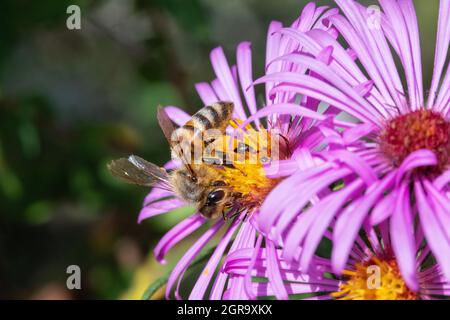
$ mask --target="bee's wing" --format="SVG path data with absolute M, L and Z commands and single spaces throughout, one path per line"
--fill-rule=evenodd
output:
M 172 121 L 167 114 L 163 107 L 158 107 L 157 116 L 158 122 L 162 130 L 164 135 L 169 143 L 171 149 L 175 151 L 175 152 L 182 162 L 184 166 L 188 169 L 191 175 L 194 175 L 194 172 L 188 160 L 189 158 L 183 153 L 183 149 L 178 146 L 174 145 L 174 142 L 179 140 L 177 139 L 173 140 L 173 136 L 172 136 L 176 129 Z
M 108 168 L 113 175 L 129 183 L 145 186 L 153 186 L 158 183 L 159 183 L 161 187 L 168 190 L 172 190 L 169 180 L 169 177 L 166 170 L 137 156 L 131 155 L 130 157 L 117 159 L 112 161 L 108 164 Z
M 157 112 L 157 118 L 159 125 L 160 126 L 162 130 L 164 135 L 169 143 L 170 147 L 171 145 L 171 148 L 174 142 L 172 139 L 172 135 L 176 129 L 172 121 L 167 114 L 163 107 L 159 106 Z

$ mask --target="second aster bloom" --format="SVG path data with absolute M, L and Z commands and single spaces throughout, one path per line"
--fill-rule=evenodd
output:
M 265 203 L 267 194 L 276 189 L 280 179 L 276 177 L 272 177 L 263 170 L 264 160 L 254 164 L 235 164 L 233 169 L 225 167 L 221 169 L 225 181 L 233 190 L 242 194 L 240 213 L 231 223 L 222 219 L 210 223 L 198 213 L 182 221 L 165 234 L 155 248 L 155 255 L 158 261 L 163 262 L 166 254 L 172 247 L 202 227 L 206 230 L 193 244 L 178 262 L 169 278 L 165 296 L 169 298 L 175 286 L 175 298 L 181 298 L 179 290 L 184 275 L 195 258 L 212 242 L 218 243 L 215 239 L 225 226 L 226 230 L 190 292 L 189 299 L 203 299 L 209 291 L 209 299 L 247 299 L 257 297 L 252 288 L 250 278 L 251 267 L 246 277 L 230 276 L 221 269 L 221 261 L 224 256 L 241 249 L 255 250 L 255 259 L 259 247 L 268 248 L 272 264 L 272 271 L 269 277 L 271 287 L 276 297 L 281 299 L 289 297 L 286 291 L 280 284 L 281 280 L 278 268 L 275 246 L 272 242 L 265 240 L 255 221 L 259 214 L 259 207 Z M 323 148 L 322 141 L 324 135 L 317 125 L 323 122 L 335 124 L 333 114 L 328 110 L 318 113 L 319 100 L 304 97 L 299 103 L 295 94 L 283 94 L 274 99 L 268 96 L 262 107 L 258 108 L 253 84 L 251 47 L 249 43 L 245 42 L 239 45 L 236 52 L 237 65 L 230 66 L 221 48 L 214 49 L 211 53 L 211 62 L 217 78 L 210 83 L 200 83 L 195 86 L 205 106 L 220 101 L 230 101 L 234 103 L 234 118 L 237 119 L 236 129 L 249 139 L 257 132 L 267 132 L 270 136 L 280 135 L 280 159 L 290 160 L 298 170 L 298 160 L 306 168 L 315 164 L 315 159 L 310 152 Z M 267 38 L 266 69 L 267 74 L 287 71 L 306 72 L 306 69 L 298 68 L 291 63 L 270 63 L 276 58 L 287 53 L 306 49 L 291 39 L 276 32 L 283 27 L 279 22 L 273 22 L 270 26 Z M 146 198 L 138 220 L 140 221 L 186 205 L 171 192 L 155 187 Z M 316 28 L 335 36 L 335 32 L 325 20 L 336 13 L 335 9 L 329 10 L 325 7 L 316 7 L 311 3 L 304 8 L 300 17 L 290 27 L 303 32 Z M 165 110 L 170 118 L 181 127 L 191 118 L 185 112 L 175 107 L 168 106 Z M 269 171 L 291 170 L 288 165 L 278 166 L 278 159 L 271 159 Z M 265 128 L 259 119 L 267 116 L 267 127 Z M 266 146 L 259 144 L 251 147 L 259 151 Z M 278 206 L 284 206 L 277 200 L 270 200 Z M 174 162 L 166 165 L 167 169 L 174 168 Z M 329 55 L 327 50 L 321 55 L 326 59 Z M 266 88 L 267 93 L 271 90 L 272 85 L 268 84 Z M 229 130 L 227 137 L 232 138 L 234 133 Z M 255 127 L 248 127 L 251 122 Z M 352 125 L 343 124 L 345 128 Z
M 268 204 L 262 208 L 260 225 L 262 229 L 273 234 L 272 239 L 281 234 L 284 245 L 283 257 L 290 262 L 299 261 L 304 271 L 308 269 L 320 240 L 330 225 L 334 227 L 332 238 L 334 246 L 331 261 L 334 272 L 340 274 L 344 269 L 361 226 L 374 226 L 387 221 L 391 246 L 403 278 L 410 289 L 416 292 L 421 284 L 416 263 L 418 248 L 424 238 L 446 279 L 450 278 L 450 66 L 445 67 L 450 41 L 450 1 L 440 1 L 434 70 L 427 98 L 423 89 L 420 40 L 415 10 L 412 0 L 380 0 L 381 11 L 367 8 L 352 0 L 336 0 L 345 17 L 337 14 L 328 19 L 343 37 L 344 46 L 319 29 L 306 34 L 288 28 L 281 31 L 313 51 L 332 50 L 331 58 L 327 63 L 296 53 L 286 55 L 278 60 L 300 64 L 314 72 L 316 77 L 287 73 L 272 74 L 262 78 L 259 82 L 277 82 L 270 93 L 295 92 L 317 98 L 352 116 L 360 124 L 342 133 L 330 132 L 327 139 L 330 145 L 345 147 L 347 150 L 331 150 L 320 155 L 325 162 L 315 169 L 293 175 L 282 182 L 280 186 L 296 185 L 307 190 L 301 198 L 299 206 L 312 202 L 314 207 L 286 216 Z M 292 200 L 290 196 L 274 192 L 269 197 L 273 196 L 286 203 Z M 323 194 L 334 180 L 340 186 L 335 192 Z M 280 78 L 290 78 L 289 82 L 278 83 Z M 400 60 L 400 68 L 396 68 L 395 57 Z
M 342 273 L 336 274 L 333 269 L 329 258 L 314 256 L 308 273 L 304 273 L 296 264 L 290 264 L 283 260 L 281 250 L 276 250 L 279 260 L 282 283 L 292 299 L 302 299 L 325 300 L 333 299 L 340 300 L 417 300 L 446 299 L 450 298 L 450 283 L 442 274 L 440 266 L 436 263 L 431 254 L 428 246 L 424 245 L 417 248 L 415 258 L 418 286 L 416 290 L 409 289 L 399 269 L 398 261 L 393 253 L 388 230 L 389 226 L 386 221 L 376 228 L 369 228 L 361 233 L 356 239 L 355 243 L 350 252 L 350 258 L 347 262 Z M 243 277 L 242 271 L 250 266 L 250 252 L 244 248 L 229 255 L 224 264 L 224 270 L 230 274 Z M 252 275 L 261 279 L 267 278 L 271 271 L 271 263 L 269 259 L 267 248 L 260 248 L 257 259 L 252 263 Z M 262 297 L 274 296 L 274 291 L 263 281 L 253 282 L 254 290 Z

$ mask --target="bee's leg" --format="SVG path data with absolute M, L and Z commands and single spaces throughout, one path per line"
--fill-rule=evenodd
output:
M 228 220 L 228 217 L 226 215 L 225 210 L 222 210 L 222 212 L 223 220 L 226 221 Z
M 244 218 L 243 219 L 244 223 L 245 222 L 247 221 L 249 216 L 249 212 L 247 211 L 245 214 Z M 241 212 L 244 210 L 239 211 Z
M 228 219 L 232 219 L 240 215 L 245 209 L 245 208 L 240 207 L 229 217 L 228 218 Z M 243 220 L 244 222 L 247 216 L 247 214 L 246 214 Z

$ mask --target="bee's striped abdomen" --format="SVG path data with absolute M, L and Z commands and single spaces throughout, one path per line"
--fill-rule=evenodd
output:
M 222 131 L 224 131 L 230 121 L 234 105 L 230 102 L 218 102 L 208 106 L 204 107 L 194 114 L 191 120 L 186 124 L 191 124 L 197 129 L 203 132 L 210 129 L 216 129 Z
M 192 116 L 192 120 L 193 126 L 197 129 L 202 132 L 207 130 L 213 128 L 214 123 L 215 119 L 211 119 L 207 117 L 205 110 L 206 109 L 202 109 Z
M 232 115 L 234 106 L 232 102 L 217 102 L 203 108 L 193 115 L 191 119 L 182 126 L 175 130 L 176 135 L 175 140 L 177 144 L 182 143 L 185 147 L 187 145 L 191 147 L 191 160 L 199 156 L 194 156 L 195 145 L 200 146 L 202 148 L 217 138 L 217 137 L 222 135 L 228 125 Z M 209 132 L 207 131 L 211 129 L 215 129 L 216 133 Z M 188 156 L 186 153 L 184 157 Z

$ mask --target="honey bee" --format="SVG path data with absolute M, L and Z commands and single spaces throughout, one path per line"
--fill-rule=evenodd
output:
M 183 200 L 195 206 L 199 213 L 206 218 L 214 219 L 222 215 L 226 220 L 226 213 L 237 206 L 240 194 L 233 191 L 225 182 L 219 170 L 205 161 L 202 155 L 198 156 L 183 148 L 183 143 L 190 146 L 201 143 L 202 147 L 215 141 L 219 135 L 223 134 L 231 119 L 234 106 L 232 102 L 218 102 L 200 109 L 184 126 L 176 128 L 162 107 L 158 109 L 157 118 L 160 126 L 171 148 L 173 158 L 181 159 L 181 167 L 170 172 L 135 155 L 111 161 L 107 166 L 113 175 L 120 178 L 126 182 L 143 186 L 155 186 L 172 191 Z M 203 135 L 210 129 L 214 129 L 215 134 Z M 216 159 L 220 164 L 220 159 Z M 187 148 L 191 150 L 196 148 Z

